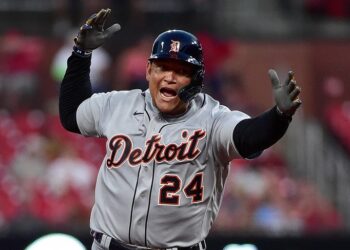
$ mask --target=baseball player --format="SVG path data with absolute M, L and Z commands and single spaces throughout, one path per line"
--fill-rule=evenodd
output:
M 146 91 L 134 90 L 92 94 L 89 73 L 92 51 L 103 44 L 106 39 L 121 28 L 117 23 L 105 30 L 103 25 L 111 12 L 110 9 L 103 9 L 88 19 L 78 32 L 72 54 L 68 60 L 68 67 L 60 89 L 59 106 L 62 125 L 69 131 L 87 136 L 106 137 L 106 154 L 98 173 L 95 194 L 95 203 L 92 209 L 90 223 L 93 239 L 92 250 L 111 249 L 136 249 L 201 250 L 206 249 L 205 239 L 218 213 L 225 182 L 229 169 L 229 162 L 235 158 L 255 158 L 265 149 L 277 142 L 285 133 L 294 113 L 301 103 L 299 97 L 300 89 L 297 85 L 292 72 L 284 83 L 280 82 L 274 69 L 269 71 L 276 104 L 271 109 L 256 117 L 252 118 L 239 111 L 231 111 L 208 95 L 201 92 L 203 86 L 204 66 L 201 44 L 194 35 L 182 30 L 170 30 L 162 33 L 155 39 L 148 62 L 145 62 L 145 77 L 150 85 Z

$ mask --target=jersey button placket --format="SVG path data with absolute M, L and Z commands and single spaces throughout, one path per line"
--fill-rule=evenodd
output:
M 133 214 L 133 224 L 131 229 L 134 233 L 132 242 L 135 244 L 145 244 L 146 237 L 148 242 L 148 236 L 149 230 L 153 229 L 148 225 L 150 222 L 147 223 L 147 219 L 150 212 L 152 213 L 152 206 L 149 206 L 154 202 L 150 196 L 151 195 L 158 192 L 156 190 L 152 190 L 152 186 L 157 184 L 153 184 L 154 180 L 153 171 L 154 159 L 149 159 L 149 161 L 141 166 L 139 177 L 138 186 L 136 193 Z M 158 117 L 154 117 L 150 122 L 148 127 L 146 136 L 145 143 L 154 136 L 158 134 L 160 129 L 164 124 L 161 124 Z
M 133 231 L 132 240 L 132 244 L 144 244 L 146 235 L 146 225 L 147 209 L 149 205 L 149 198 L 150 192 L 152 185 L 152 171 L 149 171 L 152 169 L 153 161 L 148 162 L 150 163 L 145 163 L 141 165 L 140 173 L 139 176 L 138 185 L 135 197 L 135 201 L 133 209 L 133 221 L 131 227 L 131 231 Z M 149 133 L 151 134 L 147 134 L 146 139 L 150 137 L 153 133 Z

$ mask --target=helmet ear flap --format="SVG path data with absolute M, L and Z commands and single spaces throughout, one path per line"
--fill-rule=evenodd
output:
M 202 68 L 198 70 L 197 70 L 195 74 L 193 76 L 190 84 L 182 88 L 178 91 L 178 95 L 181 100 L 185 102 L 189 102 L 190 101 L 198 94 L 202 91 L 203 87 L 204 73 L 204 69 Z
M 188 102 L 192 100 L 197 94 L 201 92 L 202 88 L 202 86 L 198 85 L 193 85 L 191 84 L 187 86 L 182 88 L 179 90 L 178 95 L 181 100 L 185 102 Z

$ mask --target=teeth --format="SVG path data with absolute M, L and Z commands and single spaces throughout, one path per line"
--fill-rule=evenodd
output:
M 169 98 L 173 98 L 177 96 L 176 91 L 171 89 L 163 88 L 160 90 L 160 94 L 164 97 Z
M 176 94 L 175 96 L 168 96 L 162 93 L 160 93 L 160 94 L 162 98 L 163 99 L 167 101 L 171 100 L 176 98 Z

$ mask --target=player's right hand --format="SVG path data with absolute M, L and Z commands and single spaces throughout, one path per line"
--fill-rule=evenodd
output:
M 274 98 L 277 106 L 277 110 L 279 113 L 288 117 L 291 117 L 300 106 L 302 103 L 299 96 L 301 89 L 297 84 L 294 77 L 294 74 L 291 70 L 288 74 L 287 80 L 283 83 L 281 83 L 275 70 L 271 69 L 268 72 L 273 88 Z
M 121 29 L 120 25 L 116 23 L 109 27 L 108 29 L 104 30 L 105 23 L 111 12 L 111 10 L 107 8 L 108 9 L 101 9 L 96 15 L 96 13 L 89 17 L 83 26 L 82 25 L 78 34 L 74 39 L 74 41 L 77 47 L 85 51 L 91 51 L 97 48 L 103 44 L 105 40 L 112 36 L 113 34 Z

